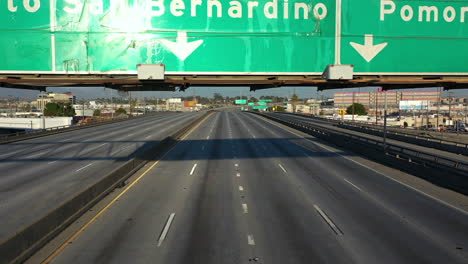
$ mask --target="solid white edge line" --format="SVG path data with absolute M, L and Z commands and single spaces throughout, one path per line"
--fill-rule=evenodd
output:
M 340 231 L 330 218 L 323 212 L 319 206 L 315 205 L 314 206 L 314 207 L 316 210 L 327 223 L 333 230 L 333 231 L 338 234 L 342 233 Z
M 175 216 L 175 213 L 171 213 L 167 221 L 162 233 L 161 234 L 158 240 L 158 245 L 156 246 L 160 247 L 163 242 L 164 241 L 166 237 L 173 220 Z
M 362 191 L 359 187 L 354 184 L 346 179 L 344 179 L 344 181 L 351 185 L 355 188 L 359 190 L 360 191 Z
M 399 181 L 389 176 L 385 175 L 385 174 L 370 167 L 352 159 L 345 156 L 333 150 L 332 150 L 320 143 L 315 142 L 301 135 L 297 134 L 297 133 L 286 129 L 274 123 L 270 122 L 269 118 L 267 121 L 271 124 L 285 131 L 307 140 L 316 145 L 343 158 L 361 166 L 370 170 L 378 174 L 383 176 L 392 181 L 400 184 L 406 187 L 419 193 L 420 194 L 436 201 L 465 215 L 468 215 L 468 212 L 462 209 L 448 203 L 442 200 L 415 188 L 405 183 Z
M 248 244 L 251 245 L 255 245 L 255 243 L 253 235 L 249 235 L 247 236 L 248 242 Z
M 287 172 L 284 167 L 280 164 L 278 164 L 281 169 L 286 173 L 287 173 Z
M 91 163 L 87 165 L 76 170 L 76 172 L 80 171 L 92 165 L 94 163 Z
M 197 164 L 194 164 L 190 172 L 190 175 L 193 175 L 194 172 L 196 167 L 197 167 Z

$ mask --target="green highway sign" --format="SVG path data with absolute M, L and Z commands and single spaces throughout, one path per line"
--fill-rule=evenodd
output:
M 398 74 L 419 73 L 440 73 L 445 74 L 468 73 L 468 52 L 461 52 L 467 48 L 468 25 L 468 2 L 460 0 L 451 1 L 377 0 L 342 0 L 341 13 L 341 37 L 340 48 L 341 64 L 353 64 L 355 73 L 394 73 Z
M 265 106 L 268 104 L 265 102 L 258 102 L 257 104 L 261 106 Z
M 353 64 L 355 74 L 404 75 L 468 75 L 468 53 L 466 47 L 468 32 L 468 3 L 463 0 L 442 1 L 386 0 L 275 0 L 265 1 L 241 0 L 237 1 L 201 0 L 143 0 L 135 1 L 91 0 L 7 0 L 0 7 L 0 48 L 3 52 L 0 58 L 0 73 L 107 74 L 136 74 L 137 64 L 165 64 L 166 74 L 245 75 L 320 75 L 329 64 Z
M 254 103 L 248 103 L 249 106 L 254 106 L 256 104 Z
M 247 101 L 245 100 L 235 100 L 235 104 L 247 104 Z
M 266 106 L 254 106 L 253 109 L 268 109 L 268 107 Z
M 262 102 L 272 102 L 272 100 L 270 99 L 263 99 L 258 101 Z

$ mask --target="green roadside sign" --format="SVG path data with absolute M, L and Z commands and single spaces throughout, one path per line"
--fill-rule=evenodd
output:
M 272 102 L 272 100 L 270 99 L 266 99 L 262 100 L 258 100 L 261 102 Z
M 247 104 L 247 101 L 245 100 L 235 100 L 235 104 L 243 104 L 241 105 Z
M 261 106 L 265 106 L 268 104 L 265 102 L 258 102 L 257 104 Z
M 234 1 L 162 0 L 118 1 L 104 0 L 82 1 L 78 0 L 9 0 L 0 6 L 0 48 L 3 52 L 0 61 L 0 73 L 107 74 L 136 74 L 137 64 L 165 64 L 166 74 L 244 75 L 248 74 L 289 75 L 321 75 L 328 64 L 353 64 L 355 74 L 404 75 L 468 75 L 468 52 L 466 52 L 468 31 L 468 3 L 463 0 L 442 1 L 386 0 L 282 0 L 261 1 L 245 0 Z
M 253 109 L 268 109 L 268 106 L 254 106 Z
M 254 103 L 248 103 L 249 106 L 254 106 L 256 104 Z

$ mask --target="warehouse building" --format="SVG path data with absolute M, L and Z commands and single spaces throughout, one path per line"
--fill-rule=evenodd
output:
M 377 109 L 382 108 L 385 104 L 386 99 L 388 109 L 398 109 L 400 101 L 428 101 L 431 105 L 435 104 L 440 101 L 441 93 L 440 91 L 388 91 L 385 97 L 385 92 L 381 91 L 376 92 L 346 92 L 334 93 L 334 103 L 335 107 L 340 108 L 346 108 L 354 103 L 359 103 L 363 105 L 369 109 Z

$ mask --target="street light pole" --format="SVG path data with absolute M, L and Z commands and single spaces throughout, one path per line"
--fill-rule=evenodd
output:
M 384 94 L 385 98 L 384 111 L 384 124 L 383 139 L 383 143 L 384 153 L 386 150 L 387 146 L 386 142 L 387 136 L 387 92 L 385 89 Z
M 438 93 L 437 106 L 437 122 L 436 120 L 437 127 L 438 132 L 439 130 L 439 126 L 440 112 L 441 96 L 441 87 L 438 87 L 437 89 Z

